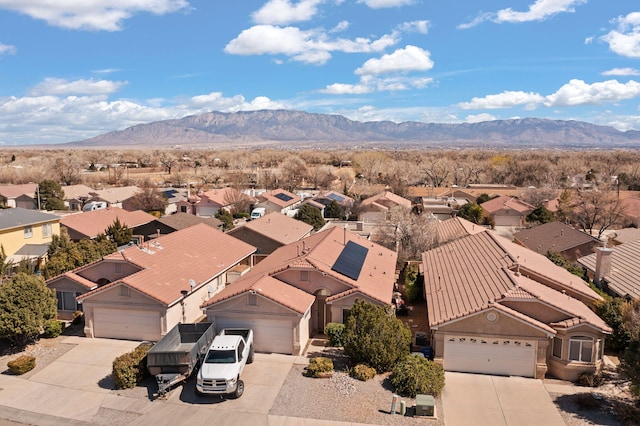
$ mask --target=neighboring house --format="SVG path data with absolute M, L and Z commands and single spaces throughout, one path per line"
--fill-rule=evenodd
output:
M 640 198 L 634 197 L 628 197 L 621 200 L 622 208 L 623 208 L 622 213 L 627 226 L 633 226 L 640 229 Z
M 0 185 L 0 204 L 6 208 L 12 208 L 19 207 L 25 209 L 31 209 L 33 210 L 38 209 L 37 200 L 37 191 L 38 185 L 35 183 L 27 183 L 29 184 L 7 185 Z
M 549 252 L 558 253 L 571 262 L 575 262 L 579 258 L 593 253 L 595 247 L 601 243 L 598 239 L 561 222 L 549 222 L 537 226 L 520 231 L 514 234 L 514 242 L 523 246 L 540 254 L 545 255 Z
M 535 207 L 519 199 L 504 195 L 485 202 L 481 204 L 485 216 L 492 218 L 496 226 L 523 227 L 526 222 L 526 218 L 535 208 Z
M 278 212 L 283 214 L 295 210 L 302 201 L 300 197 L 290 192 L 283 189 L 276 189 L 276 190 L 264 192 L 256 196 L 258 202 L 253 207 L 261 207 L 265 208 L 267 213 Z
M 340 228 L 332 228 L 277 249 L 244 276 L 228 286 L 202 306 L 206 311 L 208 319 L 215 322 L 218 328 L 231 327 L 248 327 L 254 330 L 255 351 L 299 355 L 304 349 L 310 337 L 317 333 L 322 333 L 328 322 L 343 323 L 355 300 L 359 299 L 381 306 L 390 306 L 394 289 L 396 253 Z
M 589 307 L 601 299 L 583 280 L 554 264 L 545 257 L 512 242 L 490 231 L 486 231 L 458 239 L 423 253 L 424 295 L 427 302 L 429 329 L 426 334 L 430 337 L 436 360 L 448 371 L 520 376 L 542 378 L 547 374 L 566 380 L 575 380 L 582 372 L 593 373 L 601 368 L 603 361 L 604 338 L 612 331 Z
M 85 185 L 79 184 L 77 185 L 73 185 L 63 186 L 62 189 L 64 193 L 64 203 L 70 210 L 75 211 L 81 211 L 84 205 L 92 196 L 91 194 L 95 191 L 94 189 Z
M 159 193 L 163 195 L 167 201 L 167 207 L 165 208 L 164 215 L 166 216 L 178 213 L 179 209 L 179 203 L 183 202 L 188 200 L 189 194 L 189 190 L 185 188 L 158 188 Z
M 631 242 L 640 239 L 640 229 L 636 228 L 625 228 L 619 230 L 613 231 L 613 233 L 609 235 L 607 242 L 607 246 L 614 246 Z
M 459 217 L 455 217 L 442 221 L 438 221 L 436 225 L 437 244 L 440 245 L 469 235 L 473 235 L 484 231 L 487 229 L 480 225 L 471 222 Z
M 203 217 L 213 217 L 221 209 L 231 212 L 235 204 L 245 202 L 248 206 L 249 197 L 232 187 L 226 187 L 212 190 L 189 196 L 188 198 L 177 203 L 177 211 L 183 213 L 189 213 Z
M 325 215 L 325 205 L 314 200 L 315 199 L 309 198 L 305 198 L 302 202 L 298 207 L 298 209 L 304 205 L 308 205 L 318 210 L 319 210 L 320 214 L 324 219 Z
M 400 207 L 408 209 L 411 209 L 412 206 L 410 201 L 389 191 L 384 191 L 381 193 L 363 200 L 357 207 L 358 216 L 358 220 L 364 222 L 381 222 L 387 220 L 390 210 L 395 207 Z
M 216 229 L 221 230 L 223 226 L 223 222 L 214 217 L 200 217 L 187 213 L 176 213 L 169 216 L 158 218 L 157 221 L 177 231 L 202 223 Z
M 309 236 L 314 226 L 279 213 L 270 213 L 262 217 L 247 222 L 242 226 L 236 227 L 226 233 L 257 248 L 256 254 L 268 255 L 280 247 L 303 239 Z
M 126 210 L 134 210 L 137 208 L 130 206 L 130 199 L 140 193 L 141 189 L 136 186 L 126 186 L 124 187 L 115 187 L 104 189 L 94 191 L 90 193 L 90 198 L 85 202 L 100 201 L 106 201 L 108 206 L 122 208 Z
M 320 193 L 311 199 L 316 202 L 322 204 L 325 208 L 335 201 L 339 205 L 342 212 L 343 216 L 348 218 L 351 214 L 351 212 L 355 203 L 354 199 L 336 191 L 326 191 Z
M 73 304 L 73 297 L 80 293 L 76 299 L 82 306 L 85 318 L 84 334 L 88 337 L 157 341 L 178 323 L 194 322 L 202 318 L 201 304 L 226 286 L 228 271 L 240 264 L 250 265 L 250 256 L 256 249 L 202 223 L 107 256 L 100 260 L 76 269 L 49 280 L 46 285 L 55 290 L 59 298 L 60 317 L 64 317 L 79 306 Z
M 25 259 L 35 262 L 36 270 L 40 270 L 46 260 L 47 251 L 53 235 L 60 235 L 60 217 L 56 215 L 19 207 L 0 210 L 0 243 L 8 260 L 16 264 Z
M 595 253 L 589 255 L 578 259 L 578 263 L 585 267 L 589 275 L 597 285 L 615 296 L 622 297 L 628 299 L 640 299 L 640 239 L 634 241 L 618 245 L 612 248 L 597 248 Z
M 133 235 L 145 240 L 155 237 L 159 234 L 165 234 L 173 232 L 175 230 L 159 222 L 156 217 L 140 210 L 131 212 L 115 207 L 110 208 L 86 212 L 70 214 L 65 216 L 60 220 L 60 224 L 65 227 L 71 240 L 78 241 L 84 238 L 92 239 L 105 232 L 117 219 L 122 224 L 133 230 Z

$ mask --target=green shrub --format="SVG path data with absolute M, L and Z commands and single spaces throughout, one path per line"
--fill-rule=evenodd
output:
M 325 332 L 329 338 L 329 342 L 330 346 L 335 347 L 339 347 L 343 346 L 343 342 L 345 326 L 344 324 L 336 323 L 328 323 L 325 327 Z
M 36 367 L 36 358 L 32 356 L 26 355 L 22 355 L 17 358 L 7 363 L 7 367 L 9 368 L 10 372 L 17 375 L 22 375 Z
M 580 386 L 591 387 L 596 387 L 600 386 L 603 382 L 603 378 L 601 374 L 597 374 L 584 372 L 578 376 L 578 381 L 577 381 Z
M 316 357 L 311 359 L 307 368 L 306 367 L 307 376 L 312 377 L 319 377 L 323 375 L 323 373 L 329 373 L 333 371 L 334 367 L 332 360 L 328 358 L 324 357 Z
M 72 317 L 71 323 L 74 325 L 77 325 L 83 323 L 84 319 L 84 316 L 82 311 L 75 311 Z
M 426 394 L 435 396 L 439 395 L 444 387 L 445 381 L 445 377 L 443 367 L 423 357 L 413 355 L 409 355 L 395 366 L 391 375 L 390 379 L 399 394 L 411 397 L 415 397 L 418 394 Z
M 413 302 L 419 300 L 422 296 L 422 283 L 419 278 L 419 268 L 418 264 L 410 263 L 406 265 L 404 271 L 404 275 L 405 295 L 408 302 Z
M 65 326 L 64 322 L 53 319 L 47 321 L 44 326 L 43 337 L 48 338 L 54 338 L 60 336 L 64 330 Z
M 356 379 L 362 381 L 366 381 L 371 379 L 375 377 L 376 373 L 375 369 L 370 367 L 365 364 L 357 364 L 351 371 L 351 376 Z
M 113 361 L 112 376 L 116 389 L 123 389 L 132 388 L 141 383 L 149 375 L 146 366 L 146 357 L 147 353 L 152 346 L 151 344 L 141 344 L 132 351 L 124 354 L 118 357 Z

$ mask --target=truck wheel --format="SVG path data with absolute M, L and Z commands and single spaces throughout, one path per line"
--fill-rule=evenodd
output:
M 238 378 L 237 386 L 236 390 L 233 395 L 234 398 L 239 398 L 243 395 L 244 391 L 244 384 L 243 380 L 239 379 Z
M 254 351 L 253 346 L 251 346 L 247 361 L 247 364 L 249 364 L 253 363 L 254 359 Z

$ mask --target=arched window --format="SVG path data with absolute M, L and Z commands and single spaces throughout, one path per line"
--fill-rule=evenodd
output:
M 569 356 L 569 360 L 573 361 L 588 362 L 593 362 L 593 356 L 594 342 L 593 338 L 585 336 L 574 336 L 570 338 Z

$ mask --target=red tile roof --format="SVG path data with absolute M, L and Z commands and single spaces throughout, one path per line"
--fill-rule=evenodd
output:
M 92 238 L 105 232 L 108 227 L 114 223 L 117 218 L 126 227 L 133 228 L 153 221 L 157 218 L 141 210 L 130 212 L 117 207 L 111 207 L 106 209 L 77 213 L 65 216 L 61 219 L 60 224 L 75 232 L 88 238 Z
M 270 191 L 264 192 L 256 197 L 261 201 L 268 201 L 282 208 L 288 207 L 300 202 L 301 198 L 294 194 L 290 192 L 283 189 L 278 189 Z M 285 201 L 276 196 L 280 194 L 285 195 L 289 200 Z
M 226 188 L 215 189 L 199 194 L 201 198 L 206 197 L 212 202 L 222 207 L 229 206 L 243 199 L 249 199 L 249 197 L 240 192 L 234 188 L 230 187 L 224 187 Z
M 28 184 L 5 185 L 0 185 L 0 195 L 8 199 L 16 198 L 22 195 L 27 195 L 33 198 L 35 196 L 38 185 L 35 183 L 26 183 Z
M 535 209 L 535 207 L 525 202 L 510 196 L 504 195 L 490 200 L 485 202 L 480 205 L 485 210 L 490 213 L 494 213 L 503 209 L 514 210 L 522 214 L 530 212 Z
M 242 226 L 235 228 L 227 233 L 231 235 L 241 232 L 245 228 L 279 243 L 283 244 L 289 244 L 299 240 L 308 235 L 313 230 L 313 226 L 277 212 L 273 212 L 259 218 L 248 222 Z
M 459 217 L 455 217 L 442 221 L 438 221 L 436 227 L 437 231 L 438 241 L 441 244 L 470 235 L 486 231 L 485 227 L 478 225 Z
M 411 208 L 411 202 L 407 199 L 388 191 L 383 191 L 382 193 L 375 195 L 364 200 L 360 203 L 360 207 L 372 206 L 376 206 L 385 210 L 387 210 L 394 206 L 402 206 L 407 208 Z
M 118 253 L 106 256 L 105 260 L 122 260 L 141 267 L 140 271 L 81 296 L 81 298 L 87 298 L 112 286 L 123 283 L 166 305 L 170 305 L 181 299 L 181 290 L 190 290 L 189 280 L 195 280 L 197 289 L 252 254 L 256 248 L 203 224 L 199 224 L 158 238 L 139 247 L 135 246 Z

